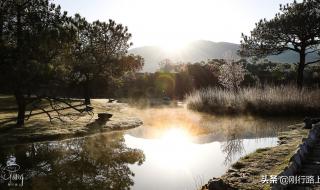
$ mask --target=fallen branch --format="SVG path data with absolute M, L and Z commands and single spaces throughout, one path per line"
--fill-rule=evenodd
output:
M 58 119 L 62 122 L 66 122 L 67 121 L 62 118 L 68 117 L 68 119 L 74 121 L 80 118 L 80 116 L 76 117 L 78 118 L 71 118 L 76 114 L 72 113 L 62 113 L 64 112 L 61 112 L 66 110 L 71 109 L 79 113 L 80 114 L 85 113 L 89 114 L 91 116 L 90 120 L 92 119 L 94 115 L 93 111 L 93 107 L 83 104 L 72 105 L 72 103 L 67 100 L 59 98 L 54 98 L 43 96 L 37 96 L 36 98 L 32 98 L 32 100 L 27 104 L 31 104 L 31 108 L 27 117 L 26 116 L 26 120 L 29 120 L 31 116 L 39 115 L 42 114 L 46 114 L 48 117 L 50 121 L 51 124 L 54 119 Z M 42 107 L 40 103 L 43 101 L 41 100 L 46 100 L 49 104 L 51 110 L 47 110 L 46 108 Z M 36 113 L 32 113 L 37 109 L 38 109 L 42 111 L 43 112 Z M 52 116 L 54 115 L 51 113 L 53 113 L 57 116 Z M 78 107 L 82 107 L 85 106 L 84 108 L 80 108 Z M 61 104 L 65 105 L 67 106 L 62 106 Z

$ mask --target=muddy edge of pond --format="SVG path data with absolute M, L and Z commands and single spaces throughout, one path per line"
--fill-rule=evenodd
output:
M 143 123 L 140 119 L 129 114 L 123 111 L 128 105 L 120 103 L 111 103 L 101 102 L 101 100 L 93 101 L 94 113 L 95 113 L 93 118 L 87 115 L 78 120 L 71 122 L 63 123 L 59 122 L 51 123 L 45 119 L 37 120 L 29 122 L 28 121 L 26 126 L 21 128 L 11 128 L 4 130 L 0 132 L 0 147 L 26 143 L 49 141 L 70 139 L 68 138 L 82 137 L 100 133 L 119 131 L 130 129 L 141 126 Z M 113 116 L 105 123 L 100 122 L 97 117 L 98 113 L 109 113 Z
M 232 165 L 232 166 L 224 175 L 219 178 L 214 178 L 212 179 L 219 182 L 220 189 L 270 189 L 270 184 L 265 184 L 261 183 L 261 176 L 266 175 L 268 176 L 273 175 L 277 175 L 283 171 L 285 167 L 289 165 L 290 159 L 295 152 L 298 148 L 299 144 L 301 144 L 303 138 L 307 137 L 309 130 L 303 128 L 304 124 L 297 124 L 288 127 L 289 129 L 288 131 L 280 133 L 278 137 L 279 137 L 278 146 L 267 148 L 258 149 L 254 152 L 248 155 L 243 157 L 238 161 Z M 200 189 L 205 190 L 212 190 L 209 187 L 210 181 Z

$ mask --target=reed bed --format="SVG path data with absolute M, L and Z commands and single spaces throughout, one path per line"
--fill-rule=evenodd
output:
M 193 110 L 218 114 L 243 114 L 262 115 L 277 116 L 290 115 L 313 116 L 320 116 L 320 89 L 299 89 L 293 86 L 268 86 L 263 88 L 253 87 L 243 88 L 236 91 L 218 88 L 209 88 L 196 91 L 190 94 L 186 97 L 187 107 Z

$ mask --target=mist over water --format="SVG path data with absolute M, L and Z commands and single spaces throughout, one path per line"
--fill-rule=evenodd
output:
M 259 148 L 277 146 L 277 133 L 286 130 L 287 126 L 297 122 L 288 118 L 268 119 L 249 117 L 217 117 L 190 111 L 182 106 L 178 107 L 174 106 L 150 107 L 142 108 L 128 107 L 124 108 L 129 115 L 136 116 L 143 120 L 144 125 L 128 131 L 107 133 L 81 138 L 59 141 L 35 143 L 5 147 L 1 147 L 0 164 L 5 165 L 8 161 L 18 163 L 25 176 L 25 189 L 33 187 L 44 188 L 50 183 L 52 187 L 73 188 L 96 188 L 109 187 L 109 189 L 123 189 L 130 188 L 139 190 L 148 189 L 180 189 L 195 189 L 213 177 L 221 176 L 229 167 L 241 157 L 254 151 Z

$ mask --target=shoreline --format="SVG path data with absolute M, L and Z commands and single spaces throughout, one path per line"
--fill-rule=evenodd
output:
M 81 119 L 74 121 L 63 123 L 59 122 L 55 122 L 52 124 L 48 121 L 44 119 L 40 121 L 38 117 L 31 121 L 27 121 L 25 126 L 21 128 L 14 128 L 16 127 L 2 129 L 0 133 L 0 147 L 10 146 L 20 144 L 50 141 L 71 139 L 72 138 L 83 137 L 101 133 L 126 130 L 138 127 L 144 124 L 139 118 L 130 115 L 122 111 L 122 108 L 126 105 L 119 103 L 107 103 L 103 100 L 93 100 L 93 105 L 95 109 L 94 113 L 94 117 L 88 118 L 91 116 L 86 115 Z M 108 120 L 104 124 L 100 122 L 97 117 L 98 113 L 107 113 L 105 112 L 111 113 L 113 116 Z
M 309 130 L 303 128 L 304 124 L 298 124 L 294 125 L 288 126 L 289 130 L 284 132 L 281 132 L 278 136 L 278 145 L 274 147 L 258 149 L 256 151 L 241 158 L 228 169 L 227 172 L 220 177 L 214 178 L 202 187 L 201 190 L 208 190 L 219 187 L 223 189 L 271 189 L 270 184 L 265 184 L 261 183 L 261 176 L 268 175 L 277 175 L 281 173 L 290 163 L 290 159 L 295 153 L 302 141 L 308 134 Z M 214 181 L 216 183 L 211 183 Z
M 29 134 L 21 135 L 15 136 L 17 137 L 6 138 L 5 135 L 0 135 L 2 139 L 3 138 L 10 139 L 8 140 L 1 139 L 0 142 L 0 147 L 12 146 L 22 144 L 35 143 L 40 142 L 59 141 L 71 139 L 76 138 L 86 137 L 110 132 L 118 132 L 135 128 L 139 127 L 144 124 L 143 123 L 140 119 L 137 123 L 124 127 L 110 127 L 108 126 L 102 127 L 98 129 L 90 129 L 86 132 L 74 133 L 69 133 L 51 134 L 53 135 L 47 134 L 35 134 L 35 136 L 29 136 Z

